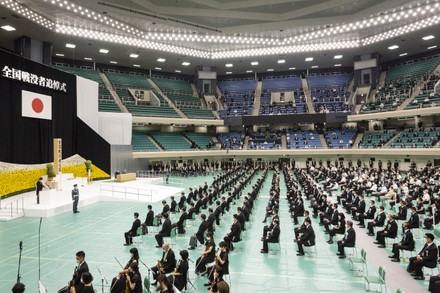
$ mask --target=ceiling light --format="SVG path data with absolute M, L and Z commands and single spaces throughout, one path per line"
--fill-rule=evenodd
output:
M 394 50 L 400 47 L 397 45 L 393 45 L 387 48 L 390 50 Z
M 156 70 L 161 70 L 163 69 L 159 67 L 155 67 Z
M 15 28 L 9 25 L 6 25 L 1 27 L 3 30 L 9 31 L 12 31 L 17 30 Z
M 435 38 L 435 36 L 431 35 L 429 35 L 422 38 L 422 39 L 426 41 L 426 40 L 430 40 Z
M 129 57 L 133 58 L 137 58 L 140 56 L 137 54 L 130 54 L 130 56 Z
M 139 67 L 141 66 L 137 64 L 133 64 L 134 67 Z
M 225 64 L 226 67 L 233 67 L 233 64 L 232 64 L 228 63 L 230 64 Z
M 250 70 L 247 70 L 246 73 L 252 73 L 254 71 Z
M 433 46 L 431 46 L 427 48 L 428 50 L 433 49 L 438 47 L 435 45 Z
M 167 60 L 163 58 L 158 58 L 157 61 L 160 62 L 164 62 Z
M 117 64 L 117 62 L 115 61 L 110 61 L 111 64 Z
M 175 70 L 176 73 L 181 73 L 181 70 Z
M 188 66 L 191 64 L 188 62 L 183 62 L 182 65 L 184 66 Z
M 408 55 L 408 53 L 403 53 L 399 54 L 400 58 L 401 57 Z
M 295 70 L 296 68 L 295 67 L 291 67 L 291 68 L 288 69 L 290 70 Z
M 72 48 L 73 50 L 76 46 L 76 45 L 67 43 L 66 46 L 68 48 Z
M 312 68 L 318 68 L 318 66 L 316 65 L 312 66 L 310 67 Z
M 267 71 L 272 72 L 270 71 L 274 71 L 274 69 L 267 69 Z
M 254 66 L 259 65 L 259 62 L 255 61 L 250 63 L 252 64 L 250 65 Z
M 226 72 L 226 74 L 232 74 L 232 72 Z
M 105 54 L 106 54 L 110 51 L 107 49 L 100 49 L 99 52 Z
M 60 57 L 64 57 L 65 55 L 60 53 L 56 53 L 55 55 Z
M 88 61 L 94 60 L 92 58 L 88 57 L 84 57 L 85 60 L 90 60 Z
M 312 57 L 308 57 L 304 59 L 306 60 L 304 61 L 309 62 L 314 60 L 314 58 Z
M 282 64 L 286 62 L 284 59 L 281 59 L 277 61 L 277 63 Z
M 340 59 L 344 56 L 342 55 L 336 55 L 335 54 L 334 59 Z
M 335 67 L 341 67 L 343 65 L 339 64 L 334 64 Z

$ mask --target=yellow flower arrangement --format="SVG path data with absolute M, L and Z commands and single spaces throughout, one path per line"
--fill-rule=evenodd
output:
M 0 172 L 0 197 L 17 193 L 24 192 L 31 190 L 35 188 L 35 184 L 40 177 L 46 175 L 46 169 L 35 169 L 33 170 L 17 170 L 9 172 Z M 64 166 L 62 169 L 63 173 L 73 173 L 77 177 L 87 177 L 85 165 L 81 164 L 81 165 L 68 166 Z M 92 175 L 93 179 L 97 180 L 110 178 L 109 174 L 108 174 L 96 166 L 92 165 Z

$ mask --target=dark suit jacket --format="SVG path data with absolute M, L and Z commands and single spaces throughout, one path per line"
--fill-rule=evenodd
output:
M 376 217 L 375 220 L 377 225 L 379 226 L 383 226 L 385 222 L 386 217 L 385 212 L 381 212 L 383 213 L 379 213 Z
M 153 224 L 154 217 L 154 213 L 151 209 L 147 214 L 144 224 L 147 226 L 152 226 Z
M 268 241 L 271 242 L 279 242 L 280 230 L 279 225 L 275 225 L 270 232 L 269 234 L 268 232 Z
M 415 213 L 411 215 L 409 220 L 408 223 L 410 226 L 410 228 L 419 228 L 420 223 L 419 222 L 419 215 L 416 213 Z
M 424 247 L 422 249 L 419 253 L 425 263 L 425 266 L 434 268 L 437 264 L 438 253 L 438 249 L 434 242 L 430 245 L 429 246 L 425 243 Z
M 360 213 L 365 213 L 366 205 L 365 200 L 361 200 L 363 201 L 359 201 L 358 206 L 356 211 Z
M 166 204 L 163 206 L 162 215 L 164 213 L 168 213 L 170 210 L 170 208 L 168 204 Z
M 170 208 L 171 212 L 176 212 L 177 203 L 175 200 L 171 202 L 171 207 Z
M 408 249 L 413 250 L 415 247 L 415 243 L 414 241 L 412 232 L 409 229 L 408 231 L 404 233 L 401 241 L 401 245 L 404 246 L 408 247 Z
M 213 212 L 211 215 L 210 213 L 206 221 L 208 226 L 208 231 L 212 232 L 213 231 L 213 227 L 215 220 L 215 216 Z
M 166 257 L 166 259 L 164 259 L 165 255 L 165 252 L 163 252 L 161 260 L 165 273 L 171 273 L 174 269 L 176 265 L 176 262 L 175 255 L 171 248 L 170 248 Z
M 183 212 L 180 217 L 177 223 L 177 225 L 179 232 L 183 232 L 184 234 L 183 230 L 184 231 L 183 223 L 187 218 L 187 213 L 185 212 Z
M 74 286 L 76 290 L 78 290 L 79 293 L 84 284 L 81 281 L 82 274 L 86 272 L 89 272 L 89 269 L 87 263 L 84 261 L 80 266 L 75 268 L 75 272 L 72 281 Z
M 404 205 L 403 207 L 401 206 L 399 207 L 398 218 L 401 220 L 406 220 L 407 214 L 407 209 Z
M 349 228 L 344 236 L 344 245 L 348 247 L 353 247 L 355 246 L 356 236 L 355 230 L 353 228 Z
M 207 221 L 202 221 L 199 226 L 198 231 L 196 233 L 196 237 L 200 243 L 204 243 L 204 231 L 208 229 L 208 225 Z
M 373 219 L 376 212 L 376 207 L 374 206 L 370 206 L 368 210 L 367 210 L 365 214 L 366 214 L 365 218 L 369 219 Z
M 135 219 L 133 223 L 131 229 L 129 230 L 129 234 L 132 236 L 137 236 L 137 230 L 141 225 L 141 221 L 139 219 Z
M 387 237 L 391 238 L 395 238 L 397 236 L 397 232 L 398 228 L 397 224 L 395 220 L 394 220 L 391 222 L 390 220 L 384 230 L 387 231 L 388 231 L 387 236 Z
M 158 232 L 164 237 L 166 237 L 170 236 L 171 232 L 172 226 L 170 219 L 166 219 L 163 224 L 162 227 L 161 231 Z
M 238 221 L 237 221 L 233 223 L 231 227 L 231 231 L 228 235 L 232 240 L 233 241 L 239 241 L 240 239 L 240 234 L 242 230 L 241 225 Z
M 312 226 L 310 225 L 307 227 L 306 227 L 304 232 L 301 237 L 301 241 L 307 241 L 309 245 L 314 245 L 315 243 L 315 234 Z
M 36 189 L 38 192 L 43 190 L 44 186 L 42 182 L 41 181 L 37 181 L 36 184 Z

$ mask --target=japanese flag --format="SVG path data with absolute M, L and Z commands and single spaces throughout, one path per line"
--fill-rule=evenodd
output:
M 25 117 L 50 120 L 52 119 L 52 103 L 51 96 L 44 95 L 28 91 L 22 90 L 22 116 Z

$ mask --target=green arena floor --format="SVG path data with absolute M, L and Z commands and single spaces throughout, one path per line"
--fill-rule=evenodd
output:
M 282 175 L 280 180 L 281 194 L 280 216 L 281 224 L 281 251 L 267 254 L 260 254 L 264 213 L 268 198 L 268 193 L 273 172 L 269 172 L 258 199 L 255 203 L 254 210 L 244 238 L 243 246 L 230 253 L 230 266 L 231 292 L 364 292 L 363 278 L 354 276 L 350 270 L 348 259 L 341 260 L 336 257 L 336 246 L 325 243 L 327 236 L 318 226 L 317 219 L 313 219 L 317 240 L 317 254 L 307 254 L 303 257 L 296 257 L 296 245 L 293 241 L 293 224 L 287 210 L 284 179 Z M 124 265 L 129 258 L 129 247 L 123 246 L 124 240 L 123 233 L 131 227 L 133 212 L 139 212 L 143 222 L 146 212 L 146 204 L 130 202 L 102 202 L 81 208 L 80 214 L 67 213 L 42 220 L 41 235 L 41 280 L 49 292 L 55 292 L 66 284 L 71 277 L 75 264 L 75 252 L 84 249 L 89 267 L 94 278 L 94 286 L 97 292 L 101 292 L 101 278 L 98 272 L 99 268 L 109 282 L 120 269 L 115 257 Z M 37 292 L 38 268 L 38 229 L 40 218 L 20 218 L 12 221 L 0 223 L 0 292 L 9 292 L 16 280 L 18 263 L 19 242 L 23 240 L 23 248 L 21 272 L 22 281 L 27 287 L 26 292 Z M 155 248 L 156 242 L 152 235 L 142 237 L 143 243 L 138 244 L 141 260 L 152 267 L 161 256 L 161 249 Z M 221 219 L 222 225 L 216 228 L 215 238 L 216 244 L 228 232 L 232 221 L 233 209 Z M 176 245 L 171 245 L 178 256 L 178 250 L 188 248 L 189 235 L 193 234 L 198 227 L 188 227 L 186 236 L 177 236 Z M 207 288 L 202 285 L 206 282 L 206 277 L 199 277 L 194 274 L 194 264 L 190 264 L 190 277 L 197 289 L 192 292 L 207 292 Z M 212 176 L 184 178 L 185 187 L 212 182 Z M 190 258 L 195 261 L 200 255 L 200 249 L 190 251 Z M 155 212 L 160 211 L 161 203 L 154 203 L 153 208 Z M 147 269 L 141 265 L 142 278 L 147 273 Z M 104 285 L 104 292 L 109 292 L 109 285 Z M 173 215 L 172 220 L 176 219 L 179 215 Z M 257 173 L 252 182 L 261 174 Z

